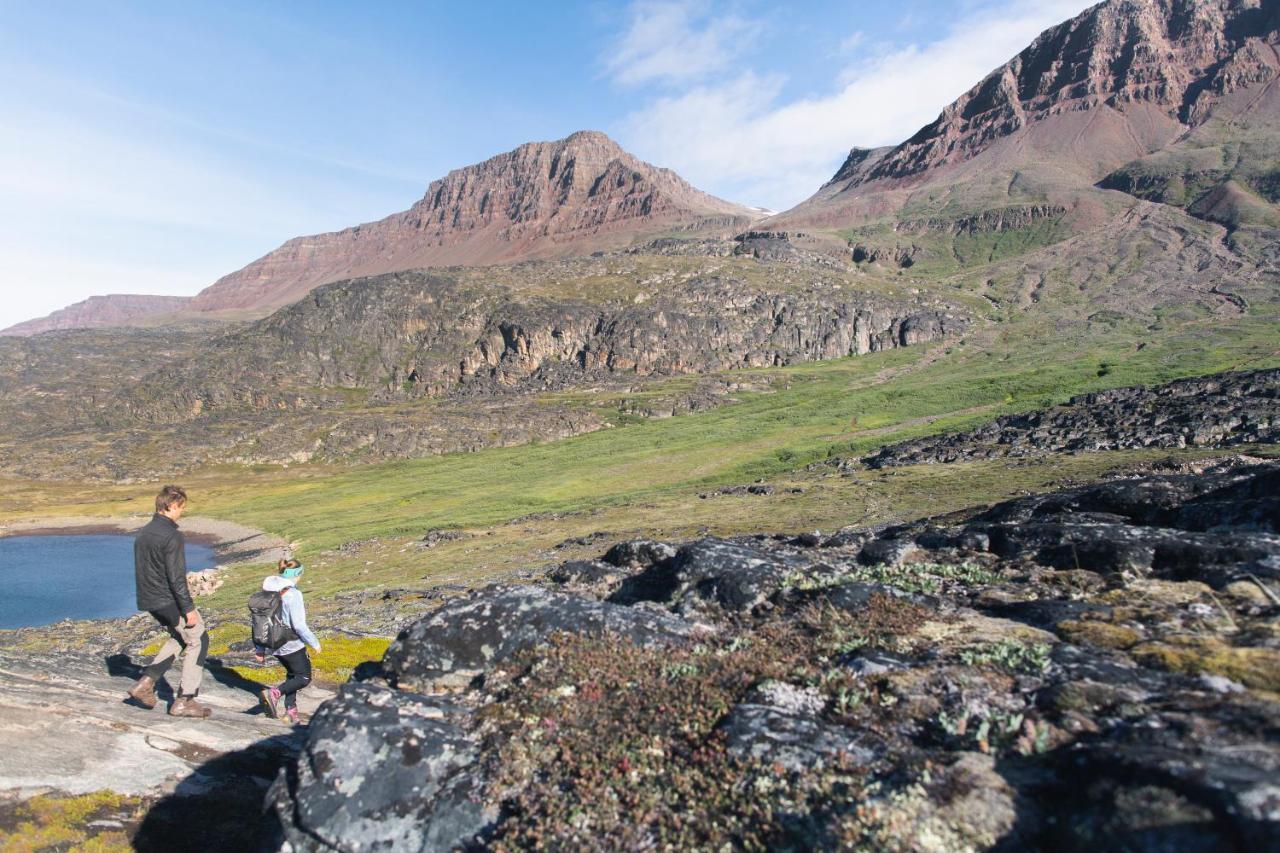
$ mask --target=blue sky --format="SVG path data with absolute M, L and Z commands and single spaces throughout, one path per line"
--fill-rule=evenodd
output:
M 106 3 L 0 2 L 0 289 L 0 328 L 99 293 L 192 293 L 297 235 L 337 229 L 400 211 L 421 197 L 432 178 L 529 141 L 560 138 L 580 128 L 601 129 L 646 161 L 673 168 L 700 188 L 735 201 L 783 210 L 807 197 L 835 170 L 849 147 L 900 142 L 1045 28 L 1089 6 L 1078 0 L 987 0 L 785 4 L 752 0 L 638 0 L 628 3 Z

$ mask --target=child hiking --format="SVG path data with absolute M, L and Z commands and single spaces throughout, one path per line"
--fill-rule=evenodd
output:
M 261 592 L 251 595 L 249 604 L 252 618 L 255 655 L 259 662 L 265 661 L 266 652 L 271 654 L 284 666 L 288 678 L 278 686 L 262 688 L 261 703 L 269 716 L 275 718 L 281 717 L 280 701 L 283 697 L 284 713 L 293 724 L 299 723 L 295 694 L 311 682 L 312 666 L 306 651 L 306 645 L 318 652 L 322 649 L 319 640 L 307 626 L 303 596 L 296 585 L 304 567 L 295 560 L 280 560 L 279 565 L 280 574 L 264 578 Z

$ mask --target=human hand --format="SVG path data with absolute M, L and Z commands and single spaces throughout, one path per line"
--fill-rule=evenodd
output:
M 265 662 L 265 654 L 262 652 L 255 652 L 254 655 L 256 662 L 261 664 Z
M 186 627 L 193 628 L 199 623 L 199 614 L 197 610 L 194 609 L 185 615 L 186 623 Z

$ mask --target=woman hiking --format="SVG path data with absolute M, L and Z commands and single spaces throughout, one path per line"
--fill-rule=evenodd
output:
M 307 626 L 303 596 L 297 585 L 304 568 L 298 561 L 281 559 L 278 565 L 280 574 L 264 578 L 262 591 L 279 594 L 281 601 L 281 619 L 297 635 L 273 650 L 255 644 L 255 655 L 260 664 L 268 651 L 284 666 L 288 677 L 280 686 L 263 688 L 260 695 L 262 704 L 267 714 L 273 718 L 281 717 L 280 701 L 283 697 L 284 713 L 294 725 L 300 721 L 296 704 L 296 693 L 311 682 L 312 667 L 306 649 L 308 645 L 318 653 L 322 650 L 319 640 Z

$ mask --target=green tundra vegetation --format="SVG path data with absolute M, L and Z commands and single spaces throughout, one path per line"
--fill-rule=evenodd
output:
M 837 527 L 916 517 L 1044 488 L 1064 478 L 1095 476 L 1118 465 L 1167 456 L 1171 451 L 1140 451 L 835 474 L 825 460 L 858 456 L 886 443 L 974 425 L 1002 414 L 1039 408 L 1087 391 L 1137 384 L 1157 384 L 1188 375 L 1280 365 L 1274 305 L 1263 302 L 1227 324 L 1193 307 L 1165 306 L 1154 324 L 1121 318 L 1063 323 L 1037 311 L 1008 315 L 997 308 L 960 340 L 789 367 L 735 372 L 733 377 L 771 388 L 766 392 L 744 392 L 712 411 L 661 419 L 617 419 L 612 428 L 560 441 L 360 466 L 218 466 L 195 471 L 183 480 L 195 498 L 195 512 L 238 521 L 283 536 L 315 569 L 307 579 L 320 613 L 326 597 L 347 590 L 382 586 L 412 588 L 447 582 L 468 584 L 573 556 L 593 555 L 599 548 L 557 544 L 601 530 L 617 536 L 685 536 Z M 90 492 L 75 483 L 0 480 L 0 517 L 145 514 L 154 483 L 96 484 Z M 260 576 L 260 567 L 241 567 L 210 604 L 235 606 Z M 712 494 L 717 488 L 764 479 L 780 488 L 771 498 Z M 424 550 L 416 545 L 425 532 L 439 529 L 461 530 L 466 536 Z M 547 402 L 598 405 L 590 391 L 548 395 Z

